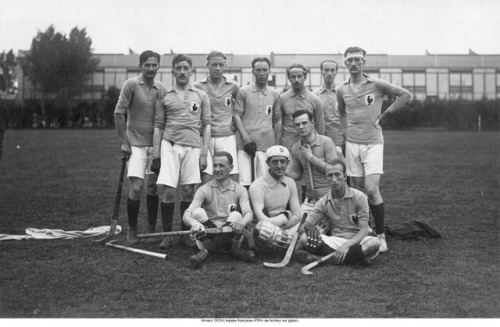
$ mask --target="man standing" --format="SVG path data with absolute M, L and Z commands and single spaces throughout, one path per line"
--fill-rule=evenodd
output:
M 307 76 L 307 69 L 301 64 L 296 64 L 291 65 L 287 70 L 287 75 L 292 87 L 290 90 L 280 95 L 281 103 L 282 124 L 278 124 L 277 128 L 279 129 L 277 143 L 291 149 L 292 145 L 297 142 L 300 138 L 294 125 L 292 115 L 296 110 L 308 110 L 313 114 L 315 126 L 318 133 L 324 135 L 324 122 L 323 111 L 320 99 L 306 88 L 305 83 Z
M 383 141 L 382 129 L 379 123 L 388 115 L 403 107 L 411 98 L 411 92 L 383 80 L 371 77 L 363 73 L 366 51 L 358 47 L 349 47 L 344 54 L 344 62 L 349 71 L 350 78 L 337 88 L 337 99 L 343 135 L 347 135 L 346 154 L 347 174 L 351 177 L 354 187 L 366 190 L 375 225 L 375 229 L 381 241 L 380 252 L 387 252 L 387 247 L 384 231 L 384 204 L 379 188 L 380 178 L 383 173 Z M 381 113 L 382 104 L 385 96 L 397 98 L 387 110 Z
M 323 83 L 321 87 L 312 92 L 319 97 L 321 101 L 324 115 L 325 135 L 331 138 L 334 142 L 338 153 L 342 153 L 344 152 L 341 146 L 344 144 L 343 136 L 341 128 L 337 104 L 335 84 L 335 79 L 338 69 L 338 65 L 336 61 L 332 59 L 325 59 L 320 64 L 321 74 L 323 78 Z
M 292 116 L 295 127 L 301 139 L 292 146 L 291 154 L 291 163 L 286 173 L 287 175 L 295 180 L 300 180 L 304 176 L 304 185 L 307 186 L 306 197 L 301 207 L 302 214 L 307 213 L 312 210 L 314 202 L 326 194 L 329 190 L 329 185 L 325 178 L 325 174 L 327 165 L 339 157 L 335 145 L 332 140 L 328 137 L 317 133 L 314 128 L 313 114 L 309 111 L 305 110 L 297 110 Z M 313 179 L 311 182 L 310 175 Z
M 278 237 L 272 237 L 281 234 L 283 230 L 289 235 L 293 235 L 299 226 L 301 216 L 299 200 L 295 181 L 284 175 L 289 162 L 289 152 L 284 146 L 272 146 L 266 151 L 268 170 L 264 175 L 256 179 L 251 185 L 249 191 L 250 198 L 254 214 L 258 222 L 254 230 L 254 236 L 265 244 L 274 247 L 285 247 L 288 245 L 283 243 Z
M 225 71 L 227 61 L 227 57 L 222 53 L 218 51 L 212 51 L 206 58 L 207 61 L 206 65 L 209 71 L 209 76 L 205 79 L 194 84 L 194 87 L 198 88 L 204 91 L 208 94 L 210 100 L 211 114 L 211 138 L 209 146 L 209 152 L 207 156 L 207 167 L 202 174 L 202 182 L 205 183 L 211 178 L 212 172 L 212 162 L 213 154 L 218 151 L 227 151 L 235 158 L 237 158 L 237 148 L 235 132 L 233 124 L 233 103 L 239 88 L 235 82 L 227 81 L 223 75 Z M 239 178 L 238 173 L 238 164 L 236 161 L 230 174 L 231 178 L 238 182 Z
M 329 192 L 316 203 L 313 210 L 307 217 L 305 222 L 299 228 L 300 237 L 299 244 L 295 253 L 298 260 L 304 263 L 309 263 L 319 259 L 319 257 L 335 252 L 332 259 L 334 264 L 346 264 L 367 263 L 378 254 L 381 241 L 372 234 L 368 224 L 369 218 L 369 210 L 366 196 L 361 192 L 346 185 L 346 167 L 344 162 L 340 160 L 335 160 L 326 168 L 326 176 L 332 192 Z M 328 234 L 320 234 L 315 226 L 323 218 L 327 219 L 331 228 Z
M 197 231 L 197 244 L 200 249 L 199 253 L 189 258 L 194 268 L 200 268 L 206 260 L 209 253 L 214 253 L 220 249 L 230 251 L 237 258 L 242 261 L 253 262 L 254 254 L 252 251 L 233 246 L 231 240 L 242 232 L 244 227 L 248 225 L 252 222 L 253 217 L 246 189 L 236 182 L 229 178 L 230 172 L 233 168 L 233 157 L 227 152 L 215 152 L 213 159 L 213 179 L 199 188 L 196 192 L 193 202 L 185 212 L 183 218 L 184 222 L 193 230 Z M 215 228 L 225 226 L 232 226 L 234 233 L 230 233 L 216 234 L 209 237 L 211 241 L 203 242 L 205 228 Z
M 184 231 L 189 228 L 182 223 L 182 216 L 191 203 L 194 193 L 194 186 L 201 182 L 200 169 L 206 168 L 208 148 L 210 137 L 210 104 L 207 93 L 190 85 L 190 80 L 192 65 L 192 58 L 182 54 L 176 54 L 172 60 L 172 73 L 175 79 L 175 86 L 167 91 L 165 97 L 156 103 L 156 112 L 154 130 L 154 149 L 152 170 L 159 171 L 158 183 L 161 187 L 160 191 L 161 197 L 161 214 L 164 232 L 171 231 L 179 176 L 182 188 L 181 217 L 181 227 Z M 171 246 L 169 238 L 164 238 L 160 245 L 161 248 L 167 248 Z M 200 141 L 200 124 L 203 130 L 203 137 Z
M 129 79 L 123 85 L 114 113 L 116 129 L 120 137 L 122 156 L 128 158 L 128 175 L 130 186 L 127 203 L 127 211 L 129 228 L 126 240 L 130 244 L 138 243 L 137 232 L 137 224 L 141 193 L 144 186 L 144 180 L 146 180 L 147 194 L 147 206 L 149 229 L 150 234 L 155 232 L 158 208 L 158 199 L 156 181 L 158 176 L 150 170 L 153 151 L 153 137 L 155 109 L 155 102 L 164 96 L 165 89 L 161 83 L 154 80 L 159 68 L 160 57 L 158 53 L 149 50 L 143 52 L 139 57 L 140 76 Z
M 279 97 L 279 92 L 267 86 L 271 63 L 268 58 L 255 58 L 252 62 L 252 71 L 255 78 L 255 83 L 246 86 L 239 89 L 236 99 L 234 110 L 234 121 L 240 137 L 238 144 L 238 160 L 240 184 L 247 187 L 253 182 L 251 169 L 252 169 L 251 159 L 254 159 L 254 165 L 255 169 L 254 173 L 256 178 L 264 175 L 267 168 L 265 151 L 275 144 L 275 137 L 274 126 L 281 121 L 281 115 Z

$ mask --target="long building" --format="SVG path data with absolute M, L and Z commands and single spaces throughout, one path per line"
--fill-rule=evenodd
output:
M 369 75 L 390 81 L 409 90 L 417 101 L 428 98 L 481 100 L 479 99 L 500 99 L 500 55 L 480 55 L 471 51 L 466 55 L 432 54 L 418 55 L 367 54 L 365 70 Z M 308 68 L 309 74 L 306 82 L 311 89 L 321 85 L 320 63 L 323 59 L 332 58 L 340 64 L 335 83 L 339 84 L 348 78 L 348 72 L 343 63 L 343 54 L 277 54 L 272 52 L 266 55 L 246 55 L 228 54 L 226 77 L 237 82 L 241 85 L 246 85 L 253 81 L 251 62 L 253 58 L 264 56 L 269 58 L 272 64 L 269 84 L 280 91 L 288 86 L 286 68 L 293 63 L 301 63 Z M 108 88 L 112 86 L 120 88 L 127 79 L 138 75 L 139 54 L 95 54 L 100 60 L 97 70 L 89 80 L 80 98 L 88 100 L 101 100 Z M 18 71 L 18 89 L 16 100 L 21 103 L 28 99 L 38 99 L 42 96 L 40 90 L 35 89 L 20 67 Z M 161 60 L 160 69 L 157 77 L 167 86 L 172 85 L 171 60 L 174 54 L 163 54 Z M 204 78 L 208 73 L 205 63 L 206 54 L 188 54 L 193 60 L 193 70 L 192 81 Z M 20 51 L 18 57 L 24 57 L 25 52 Z

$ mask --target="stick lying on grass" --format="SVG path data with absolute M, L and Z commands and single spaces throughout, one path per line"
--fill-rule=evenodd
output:
M 301 273 L 305 275 L 311 275 L 314 273 L 310 272 L 311 269 L 328 260 L 333 257 L 333 256 L 335 252 L 333 252 L 305 266 L 301 269 Z
M 134 248 L 115 244 L 113 244 L 117 241 L 115 240 L 105 243 L 105 245 L 111 247 L 128 251 L 141 254 L 158 258 L 166 260 L 168 256 L 165 254 L 148 251 Z
M 161 232 L 161 233 L 139 234 L 136 236 L 139 238 L 154 238 L 170 236 L 178 236 L 195 234 L 198 232 L 190 230 L 185 230 L 183 231 Z M 209 228 L 204 230 L 208 234 L 230 233 L 234 231 L 233 230 L 232 227 L 228 226 L 223 226 L 225 227 L 215 228 Z

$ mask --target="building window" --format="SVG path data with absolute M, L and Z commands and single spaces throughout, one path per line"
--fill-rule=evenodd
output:
M 466 72 L 454 72 L 450 74 L 450 99 L 461 99 L 472 100 L 473 96 L 473 90 L 472 83 L 473 85 L 472 73 Z

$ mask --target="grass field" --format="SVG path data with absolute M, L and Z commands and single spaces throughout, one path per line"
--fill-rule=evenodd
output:
M 0 318 L 87 318 L 94 317 L 205 318 L 224 317 L 243 318 L 276 317 L 289 318 L 432 318 L 500 318 L 499 212 L 498 203 L 499 133 L 420 131 L 385 131 L 385 173 L 381 182 L 381 190 L 385 200 L 387 225 L 414 219 L 425 220 L 442 232 L 444 238 L 415 241 L 388 240 L 389 252 L 378 257 L 369 268 L 324 266 L 315 268 L 312 277 L 300 274 L 301 265 L 293 260 L 285 269 L 273 270 L 262 266 L 263 261 L 281 261 L 282 255 L 266 254 L 253 264 L 238 262 L 223 255 L 213 255 L 202 270 L 190 270 L 187 259 L 195 250 L 177 246 L 167 251 L 170 257 L 167 261 L 90 244 L 90 239 L 10 241 L 0 242 Z M 8 130 L 5 134 L 3 159 L 0 163 L 0 234 L 23 234 L 26 227 L 80 230 L 109 224 L 116 190 L 120 164 L 118 137 L 113 130 Z M 126 229 L 125 199 L 129 187 L 125 184 L 119 223 Z M 146 230 L 145 199 L 143 195 L 140 218 L 142 231 Z M 144 249 L 159 251 L 155 245 L 140 245 Z M 123 243 L 124 234 L 117 239 Z M 179 213 L 175 217 L 178 228 Z

